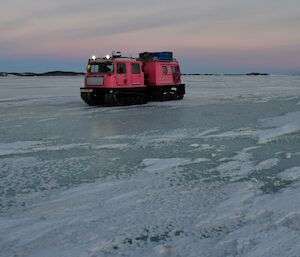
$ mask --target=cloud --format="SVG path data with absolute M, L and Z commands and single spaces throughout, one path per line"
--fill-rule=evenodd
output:
M 124 4 L 117 0 L 105 1 L 98 1 L 94 0 L 84 1 L 77 1 L 63 0 L 58 4 L 49 4 L 49 1 L 42 0 L 42 3 L 35 8 L 28 9 L 22 14 L 9 20 L 0 20 L 0 31 L 7 32 L 22 30 L 30 30 L 32 26 L 36 26 L 40 23 L 44 24 L 44 30 L 36 31 L 37 34 L 50 32 L 56 29 L 65 31 L 64 35 L 69 35 L 73 37 L 89 36 L 94 37 L 95 34 L 99 33 L 104 36 L 150 29 L 162 27 L 169 27 L 186 24 L 189 31 L 189 25 L 193 28 L 200 28 L 205 30 L 214 29 L 216 25 L 229 28 L 235 28 L 238 26 L 251 30 L 278 26 L 285 27 L 290 26 L 299 27 L 300 4 L 293 0 L 289 0 L 289 4 L 275 0 L 252 1 L 238 0 L 227 0 L 217 3 L 206 0 L 185 2 L 176 0 L 170 1 L 160 1 L 156 0 L 148 1 L 127 0 Z M 28 4 L 34 4 L 32 0 Z
M 193 52 L 205 51 L 211 55 L 218 53 L 216 60 L 224 54 L 229 53 L 235 53 L 240 56 L 251 48 L 254 52 L 266 53 L 265 49 L 282 49 L 282 60 L 290 60 L 290 48 L 294 49 L 294 55 L 300 59 L 300 46 L 296 44 L 300 41 L 300 35 L 298 31 L 300 24 L 300 2 L 296 0 L 285 2 L 281 0 L 224 0 L 220 1 L 200 0 L 191 0 L 187 1 L 177 0 L 153 0 L 149 1 L 133 0 L 122 1 L 116 0 L 105 1 L 97 0 L 61 0 L 57 2 L 46 0 L 10 0 L 1 4 L 0 15 L 0 56 L 9 55 L 16 53 L 20 55 L 61 54 L 82 56 L 100 48 L 106 50 L 115 47 L 119 48 L 123 47 L 132 51 L 137 48 L 142 49 L 166 48 L 185 53 L 185 56 L 193 56 Z

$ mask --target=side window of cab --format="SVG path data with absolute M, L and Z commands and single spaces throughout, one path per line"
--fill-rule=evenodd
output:
M 117 73 L 120 74 L 126 74 L 126 67 L 125 63 L 117 63 Z
M 171 70 L 172 74 L 178 73 L 176 71 L 176 70 L 175 66 L 171 66 Z
M 141 70 L 140 72 L 140 64 L 138 63 L 132 63 L 131 66 L 132 74 L 140 74 Z
M 162 71 L 164 75 L 167 75 L 168 71 L 167 66 L 162 66 Z

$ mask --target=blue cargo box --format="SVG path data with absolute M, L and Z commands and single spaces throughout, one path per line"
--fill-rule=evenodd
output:
M 144 52 L 139 54 L 139 58 L 143 60 L 155 60 L 168 61 L 172 61 L 173 59 L 173 53 L 171 52 Z
M 173 60 L 173 53 L 171 52 L 154 52 L 150 53 L 151 57 L 155 57 L 159 60 Z

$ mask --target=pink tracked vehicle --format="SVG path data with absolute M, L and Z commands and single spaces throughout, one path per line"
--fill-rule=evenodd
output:
M 139 104 L 144 104 L 151 100 L 161 101 L 170 100 L 177 100 L 182 99 L 185 93 L 185 85 L 181 83 L 181 78 L 179 65 L 177 61 L 173 59 L 172 52 L 157 52 L 153 53 L 145 52 L 139 54 L 139 58 L 123 57 L 120 52 L 114 51 L 111 57 L 107 55 L 105 58 L 97 58 L 94 56 L 88 61 L 87 70 L 85 77 L 84 87 L 80 89 L 81 91 L 81 97 L 88 105 L 101 105 L 116 106 Z

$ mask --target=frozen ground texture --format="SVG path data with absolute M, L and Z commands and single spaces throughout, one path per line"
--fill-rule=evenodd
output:
M 300 77 L 292 76 L 249 77 L 243 76 L 230 77 L 216 76 L 206 77 L 188 76 L 184 78 L 187 90 L 186 97 L 181 101 L 149 103 L 143 106 L 96 108 L 86 106 L 79 96 L 79 91 L 83 78 L 0 78 L 0 256 L 7 257 L 102 257 L 115 256 L 236 257 L 300 257 Z

